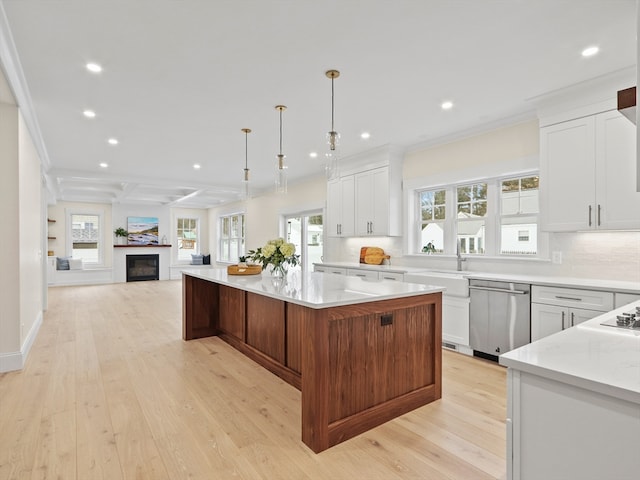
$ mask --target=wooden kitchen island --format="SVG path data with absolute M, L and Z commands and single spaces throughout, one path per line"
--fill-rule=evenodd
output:
M 226 269 L 183 271 L 183 340 L 189 340 L 217 335 L 238 350 L 301 391 L 302 401 L 302 441 L 315 452 L 319 452 L 405 413 L 441 397 L 441 288 L 386 280 L 373 280 L 320 273 L 303 274 L 294 271 L 285 282 L 266 275 L 244 276 L 227 275 Z

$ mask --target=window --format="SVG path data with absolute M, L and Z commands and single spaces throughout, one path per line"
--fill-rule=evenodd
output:
M 68 212 L 67 254 L 76 259 L 82 259 L 84 264 L 93 264 L 95 265 L 103 263 L 103 249 L 102 214 L 89 212 Z
M 176 229 L 178 248 L 178 254 L 177 259 L 179 260 L 191 261 L 191 255 L 200 253 L 199 237 L 198 222 L 198 218 L 176 218 Z
M 470 254 L 485 254 L 485 217 L 487 214 L 487 183 L 477 183 L 469 185 L 458 186 L 456 190 L 457 194 L 457 239 L 461 253 Z
M 286 240 L 296 246 L 296 254 L 300 255 L 300 264 L 303 271 L 313 271 L 313 263 L 318 263 L 322 261 L 323 251 L 323 217 L 321 212 L 308 212 L 310 213 L 293 214 L 285 218 L 286 230 Z
M 221 262 L 233 263 L 237 262 L 239 256 L 245 255 L 245 229 L 244 214 L 234 214 L 220 217 L 220 222 L 219 229 L 220 233 L 219 238 L 219 245 L 218 260 Z
M 500 198 L 501 211 L 500 232 L 500 253 L 515 255 L 537 255 L 537 231 L 539 207 L 539 176 L 528 176 L 524 177 L 505 179 L 501 181 Z
M 485 179 L 463 184 L 452 184 L 414 191 L 415 220 L 414 234 L 410 240 L 413 252 L 433 254 L 455 254 L 457 250 L 466 255 L 493 255 L 536 256 L 547 250 L 546 237 L 538 233 L 539 197 L 539 177 L 535 172 L 525 175 Z
M 446 219 L 446 190 L 443 189 L 439 190 L 431 190 L 419 192 L 420 213 L 421 221 L 421 244 L 423 253 L 442 253 L 444 250 L 444 222 Z

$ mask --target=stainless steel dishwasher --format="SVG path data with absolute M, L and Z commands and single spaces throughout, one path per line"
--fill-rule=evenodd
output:
M 499 355 L 523 345 L 530 343 L 530 284 L 471 279 L 469 284 L 470 294 L 470 346 L 474 351 L 474 355 L 496 361 Z

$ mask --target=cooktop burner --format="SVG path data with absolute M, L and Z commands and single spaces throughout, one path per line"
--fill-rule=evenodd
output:
M 640 307 L 635 307 L 635 310 L 629 312 L 625 312 L 617 316 L 606 321 L 601 323 L 601 325 L 634 330 L 640 330 Z

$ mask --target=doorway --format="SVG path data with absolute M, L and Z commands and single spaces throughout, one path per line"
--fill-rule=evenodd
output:
M 300 255 L 300 262 L 303 273 L 313 271 L 313 264 L 321 262 L 323 254 L 323 216 L 321 211 L 303 213 L 285 216 L 286 237 L 286 241 L 294 244 L 296 248 L 296 252 Z

